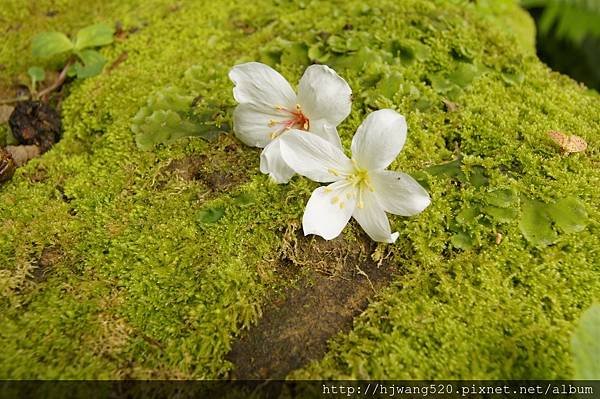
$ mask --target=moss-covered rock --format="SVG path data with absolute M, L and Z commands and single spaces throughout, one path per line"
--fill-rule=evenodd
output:
M 598 158 L 600 116 L 598 95 L 545 67 L 534 55 L 532 24 L 512 1 L 371 1 L 313 1 L 257 0 L 250 3 L 197 1 L 172 4 L 168 0 L 100 2 L 93 10 L 72 1 L 36 1 L 34 7 L 10 0 L 0 10 L 0 20 L 9 27 L 0 49 L 1 87 L 6 88 L 32 64 L 27 45 L 33 35 L 43 29 L 72 33 L 92 22 L 121 22 L 128 34 L 101 52 L 111 61 L 101 76 L 72 84 L 62 105 L 63 139 L 52 150 L 18 170 L 10 183 L 0 187 L 0 378 L 219 378 L 233 367 L 225 358 L 236 336 L 259 320 L 263 303 L 287 285 L 279 259 L 286 245 L 288 226 L 297 225 L 314 184 L 298 176 L 287 186 L 272 185 L 258 170 L 258 150 L 244 147 L 228 133 L 211 142 L 189 137 L 146 151 L 138 150 L 130 124 L 151 95 L 171 85 L 198 100 L 197 110 L 227 112 L 234 104 L 227 72 L 236 63 L 256 59 L 274 66 L 293 83 L 312 61 L 330 64 L 351 84 L 354 94 L 353 114 L 338 128 L 345 146 L 368 111 L 390 107 L 405 115 L 410 129 L 407 144 L 391 168 L 414 174 L 430 191 L 433 204 L 417 218 L 390 218 L 400 237 L 396 244 L 383 249 L 399 272 L 391 285 L 380 291 L 349 332 L 334 337 L 325 358 L 291 374 L 295 377 L 432 378 L 568 378 L 573 374 L 569 349 L 570 335 L 582 310 L 600 296 Z M 589 144 L 586 152 L 564 156 L 546 136 L 551 129 L 583 137 Z M 348 226 L 343 244 L 351 251 L 364 238 L 357 225 Z

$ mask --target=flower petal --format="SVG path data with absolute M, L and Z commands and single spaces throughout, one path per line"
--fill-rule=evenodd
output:
M 340 123 L 349 115 L 351 108 L 351 96 L 352 92 L 347 82 L 342 78 L 332 69 L 324 65 L 311 65 L 306 70 L 299 83 L 298 94 L 297 100 L 306 116 L 311 120 L 325 119 L 334 127 Z
M 278 106 L 282 106 L 291 109 L 295 108 L 296 100 L 296 96 L 291 86 L 283 76 L 270 67 L 264 64 L 256 62 L 250 62 L 234 66 L 229 73 L 229 77 L 235 84 L 233 91 L 234 98 L 239 103 L 251 103 L 274 109 Z
M 351 185 L 344 181 L 338 181 L 326 187 L 320 187 L 313 192 L 307 204 L 303 217 L 303 230 L 305 235 L 311 234 L 315 234 L 320 236 L 327 240 L 333 239 L 339 235 L 348 222 L 353 212 L 356 205 L 356 196 L 351 194 L 354 189 Z
M 352 215 L 372 240 L 379 242 L 394 243 L 398 236 L 397 232 L 392 234 L 388 218 L 382 206 L 379 202 L 378 197 L 372 192 L 368 190 L 363 190 L 362 195 L 363 208 L 356 207 Z
M 387 171 L 370 172 L 372 184 L 380 203 L 386 212 L 404 216 L 411 216 L 422 212 L 431 202 L 430 197 L 426 190 L 414 179 L 410 176 L 401 172 Z
M 342 150 L 342 146 L 340 137 L 335 126 L 330 125 L 324 118 L 319 120 L 313 121 L 310 122 L 310 132 L 315 134 L 329 142 Z
M 351 147 L 353 160 L 354 158 L 360 167 L 370 170 L 385 169 L 396 157 L 404 145 L 406 138 L 407 126 L 404 117 L 393 110 L 389 109 L 382 109 L 369 114 L 358 129 L 353 138 Z
M 283 134 L 279 140 L 281 143 L 281 153 L 286 163 L 299 174 L 319 182 L 331 182 L 339 180 L 353 172 L 353 167 L 351 162 L 345 155 L 342 150 L 315 134 L 303 131 L 295 130 L 291 130 Z
M 294 174 L 294 171 L 286 164 L 281 155 L 280 146 L 280 140 L 274 140 L 266 146 L 262 152 L 260 158 L 260 171 L 265 174 L 269 174 L 272 180 L 278 184 L 287 183 Z
M 242 103 L 237 106 L 233 114 L 233 129 L 236 136 L 247 145 L 257 147 L 263 148 L 267 146 L 271 140 L 271 135 L 274 130 L 270 125 L 271 120 L 280 120 L 281 116 L 265 107 L 251 103 Z

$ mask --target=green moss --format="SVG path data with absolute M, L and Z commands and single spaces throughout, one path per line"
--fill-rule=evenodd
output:
M 429 188 L 433 203 L 420 217 L 390 219 L 401 236 L 392 249 L 394 262 L 404 271 L 358 319 L 350 333 L 335 338 L 326 357 L 293 375 L 299 377 L 445 378 L 567 378 L 572 374 L 569 350 L 570 334 L 582 309 L 600 295 L 598 252 L 597 152 L 600 123 L 598 96 L 546 68 L 535 57 L 526 37 L 532 37 L 530 22 L 515 24 L 507 21 L 522 12 L 511 2 L 483 2 L 476 6 L 457 1 L 376 1 L 366 8 L 362 2 L 306 2 L 299 8 L 291 2 L 261 0 L 242 6 L 233 1 L 183 3 L 175 8 L 167 0 L 106 2 L 84 13 L 70 1 L 39 3 L 34 10 L 9 1 L 0 16 L 11 23 L 0 58 L 10 77 L 22 74 L 31 63 L 25 44 L 40 29 L 72 32 L 95 21 L 122 22 L 126 29 L 138 28 L 125 39 L 101 50 L 110 63 L 126 52 L 126 60 L 100 76 L 72 84 L 62 108 L 64 139 L 51 151 L 18 170 L 12 182 L 0 188 L 0 314 L 1 334 L 0 376 L 8 378 L 221 378 L 231 366 L 224 359 L 236 334 L 259 318 L 263 298 L 278 288 L 272 277 L 286 227 L 299 219 L 314 184 L 298 177 L 288 186 L 271 185 L 258 171 L 258 150 L 247 148 L 227 156 L 220 144 L 187 137 L 149 152 L 138 151 L 130 128 L 133 117 L 153 93 L 169 85 L 186 86 L 187 94 L 227 108 L 234 105 L 227 71 L 238 62 L 257 59 L 274 64 L 291 82 L 296 82 L 311 58 L 325 58 L 349 81 L 355 95 L 352 115 L 338 128 L 345 146 L 368 111 L 389 106 L 407 116 L 409 135 L 405 149 L 391 167 L 418 175 Z M 591 223 L 581 231 L 564 232 L 551 247 L 534 248 L 520 233 L 518 219 L 507 221 L 485 216 L 463 217 L 458 228 L 472 240 L 472 248 L 452 245 L 458 215 L 466 206 L 486 206 L 491 192 L 513 191 L 517 197 L 549 204 L 571 197 L 584 204 Z M 245 178 L 223 191 L 215 191 L 203 181 L 165 174 L 173 160 L 200 156 L 229 160 Z M 590 147 L 586 153 L 561 156 L 546 137 L 547 130 L 560 130 L 586 138 Z M 427 168 L 455 160 L 461 154 L 454 175 L 427 173 Z M 198 223 L 198 214 L 207 208 L 224 211 L 214 223 Z M 452 100 L 459 108 L 447 112 L 441 100 Z M 496 197 L 489 205 L 504 209 L 503 197 Z M 183 76 L 193 64 L 194 80 Z M 440 77 L 451 82 L 446 86 L 436 84 Z M 58 15 L 46 17 L 51 5 Z

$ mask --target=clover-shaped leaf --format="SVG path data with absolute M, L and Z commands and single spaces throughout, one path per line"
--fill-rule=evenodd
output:
M 32 52 L 34 57 L 44 58 L 48 58 L 58 54 L 72 50 L 74 46 L 70 39 L 65 34 L 58 32 L 44 32 L 35 36 L 32 41 Z

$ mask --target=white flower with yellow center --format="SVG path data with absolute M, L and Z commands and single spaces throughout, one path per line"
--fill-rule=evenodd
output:
M 340 147 L 331 144 L 316 135 L 310 135 L 294 130 L 286 134 L 280 141 L 281 152 L 284 160 L 294 171 L 315 181 L 333 184 L 315 190 L 308 201 L 303 218 L 304 235 L 315 234 L 329 240 L 339 235 L 351 217 L 355 218 L 368 235 L 375 241 L 392 243 L 398 238 L 398 233 L 392 233 L 386 212 L 404 216 L 409 216 L 421 213 L 430 203 L 430 196 L 410 175 L 393 171 L 385 170 L 399 153 L 405 143 L 407 127 L 404 117 L 389 108 L 371 113 L 359 127 L 352 141 L 352 159 L 347 158 Z
M 228 75 L 235 85 L 233 93 L 235 99 L 239 104 L 233 114 L 235 134 L 241 141 L 250 146 L 264 148 L 261 154 L 260 169 L 262 173 L 268 173 L 276 183 L 287 183 L 295 172 L 281 159 L 279 139 L 292 129 L 313 133 L 335 146 L 342 148 L 336 128 L 349 114 L 351 109 L 351 90 L 348 84 L 330 68 L 324 65 L 313 65 L 307 68 L 300 81 L 297 95 L 284 77 L 269 66 L 254 61 L 235 66 Z

